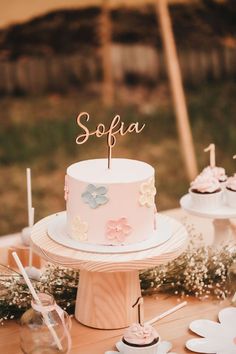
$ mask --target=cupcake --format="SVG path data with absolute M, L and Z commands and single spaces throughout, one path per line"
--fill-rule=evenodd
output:
M 156 330 L 150 325 L 146 324 L 142 325 L 140 324 L 134 323 L 126 330 L 122 339 L 124 351 L 124 354 L 135 354 L 139 353 L 148 354 L 156 354 L 159 341 L 159 336 Z
M 208 174 L 206 175 L 211 175 L 216 178 L 220 182 L 221 188 L 225 187 L 226 186 L 227 178 L 228 178 L 226 174 L 225 169 L 223 167 L 219 167 L 215 166 L 216 167 L 207 166 L 206 169 L 205 167 L 201 173 L 201 175 Z
M 226 197 L 226 204 L 230 206 L 231 207 L 236 208 L 236 173 L 231 177 L 229 177 L 226 186 L 226 191 L 225 189 Z
M 217 178 L 208 173 L 198 175 L 195 180 L 191 183 L 189 191 L 191 198 L 192 202 L 192 206 L 198 209 L 202 209 L 207 211 L 210 210 L 214 210 L 220 207 L 222 203 L 222 193 L 223 195 L 222 189 L 220 183 Z

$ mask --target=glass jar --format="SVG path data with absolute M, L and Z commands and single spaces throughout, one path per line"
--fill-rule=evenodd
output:
M 43 306 L 39 306 L 33 299 L 30 306 L 33 306 L 23 314 L 20 320 L 20 342 L 21 348 L 24 354 L 40 354 L 69 353 L 71 346 L 71 339 L 70 335 L 71 321 L 69 315 L 56 304 L 52 296 L 41 293 L 38 295 Z M 61 347 L 60 350 L 54 339 L 56 335 Z M 49 325 L 51 328 L 49 331 Z

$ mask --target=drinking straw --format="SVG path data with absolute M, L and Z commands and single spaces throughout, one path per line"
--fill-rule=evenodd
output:
M 32 296 L 37 304 L 38 305 L 43 308 L 43 306 L 26 272 L 16 252 L 12 252 L 12 255 L 29 289 L 32 295 Z M 48 314 L 44 312 L 42 312 L 42 315 L 47 326 L 59 350 L 62 351 L 63 349 L 60 340 L 57 335 L 54 329 L 50 323 L 48 316 Z
M 167 316 L 178 310 L 187 305 L 187 301 L 185 301 L 172 308 L 161 314 L 146 322 L 144 323 L 150 325 Z
M 32 228 L 34 224 L 34 213 L 35 209 L 33 208 L 31 208 L 30 215 L 30 228 Z M 33 257 L 32 246 L 30 242 L 29 253 L 29 267 L 32 267 L 32 263 Z

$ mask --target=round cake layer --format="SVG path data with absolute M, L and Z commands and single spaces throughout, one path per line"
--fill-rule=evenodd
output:
M 154 199 L 156 191 L 154 184 L 154 169 L 146 163 L 134 160 L 113 158 L 111 162 L 111 170 L 107 166 L 107 159 L 87 160 L 71 165 L 67 170 L 65 189 L 65 198 L 67 201 L 67 229 L 69 236 L 81 242 L 87 242 L 95 244 L 115 245 L 140 242 L 148 238 L 154 232 L 155 224 L 155 206 Z
M 131 183 L 146 179 L 154 175 L 154 171 L 153 167 L 146 163 L 140 161 L 128 159 L 114 158 L 111 162 L 111 169 L 108 169 L 108 163 L 107 159 L 94 159 L 82 161 L 74 164 L 68 167 L 67 171 L 67 175 L 80 181 L 84 181 L 86 183 Z

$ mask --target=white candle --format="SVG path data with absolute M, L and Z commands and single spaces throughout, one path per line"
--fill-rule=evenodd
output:
M 215 157 L 215 144 L 211 144 L 206 148 L 203 150 L 206 152 L 210 151 L 210 167 L 212 168 L 216 166 Z
M 31 169 L 29 168 L 26 169 L 27 183 L 27 197 L 28 215 L 28 226 L 33 226 L 31 225 L 32 221 L 32 197 L 31 180 Z
M 12 252 L 12 255 L 15 260 L 18 267 L 35 301 L 39 306 L 43 308 L 43 306 L 33 286 L 16 252 Z M 48 316 L 48 314 L 44 312 L 42 312 L 42 315 L 47 326 L 59 350 L 62 351 L 63 349 L 60 340 L 57 335 L 57 334 L 54 329 L 51 325 Z

